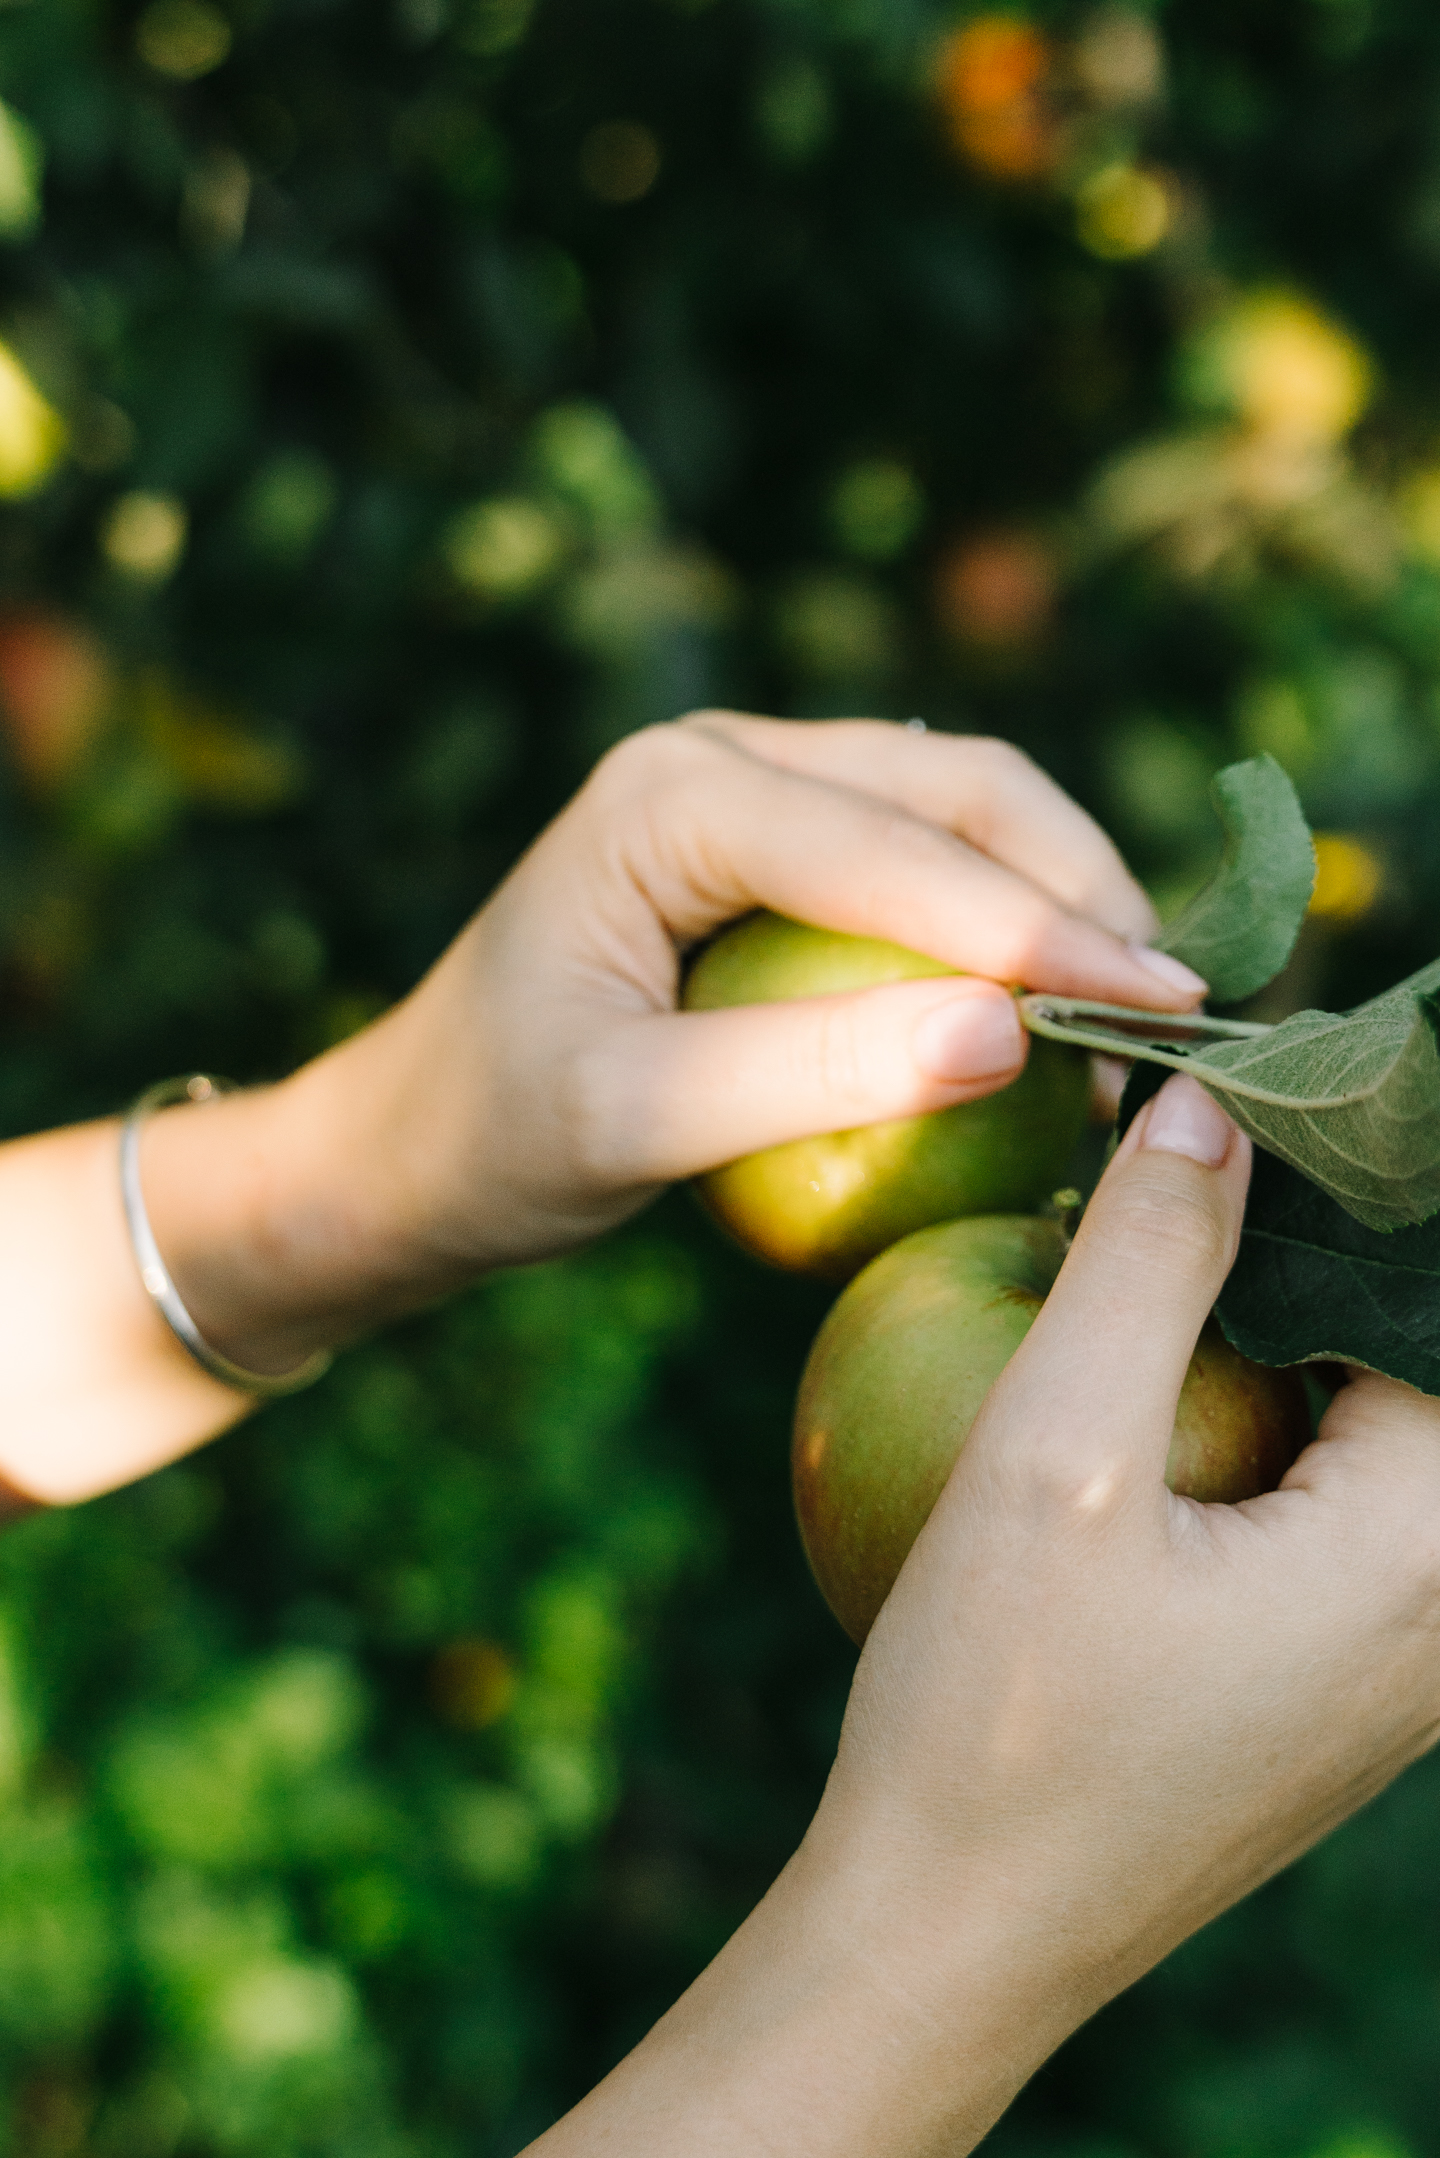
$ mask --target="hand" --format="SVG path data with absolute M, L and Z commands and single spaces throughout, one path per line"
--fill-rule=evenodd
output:
M 862 721 L 819 725 L 706 714 L 632 737 L 609 756 L 414 994 L 368 1031 L 271 1093 L 167 1115 L 147 1133 L 145 1175 L 158 1237 L 199 1323 L 233 1355 L 270 1369 L 491 1266 L 550 1255 L 623 1220 L 666 1183 L 785 1139 L 948 1106 L 1009 1083 L 1027 1051 L 1006 982 L 1161 1009 L 1188 1008 L 1205 986 L 1177 961 L 1144 948 L 1155 917 L 1109 841 L 1059 789 L 1010 746 Z M 969 975 L 883 986 L 856 995 L 695 1015 L 675 1011 L 682 953 L 726 920 L 758 905 L 917 948 Z M 212 1221 L 197 1228 L 190 1194 L 203 1182 L 214 1206 L 218 1181 L 232 1180 L 238 1232 L 217 1253 Z
M 555 1252 L 636 1210 L 663 1182 L 784 1138 L 947 1105 L 1003 1085 L 1020 1068 L 1026 1045 L 1002 979 L 1162 1008 L 1185 1008 L 1203 986 L 1173 961 L 1135 945 L 1154 928 L 1148 904 L 1099 830 L 1022 756 L 999 743 L 928 736 L 869 722 L 794 725 L 711 714 L 638 736 L 616 749 L 414 994 L 374 1026 L 282 1084 L 155 1117 L 144 1133 L 141 1177 L 159 1246 L 201 1332 L 244 1367 L 273 1373 L 459 1284 L 488 1265 Z M 83 1498 L 157 1466 L 242 1416 L 251 1400 L 201 1374 L 150 1309 L 128 1252 L 118 1198 L 115 1125 L 100 1124 L 0 1148 L 0 1278 L 9 1315 L 0 1474 L 35 1500 Z M 719 923 L 758 904 L 911 945 L 972 973 L 768 1009 L 683 1015 L 674 1010 L 681 952 Z M 57 1365 L 51 1346 L 58 1326 L 71 1346 Z
M 785 2153 L 787 2158 L 946 2158 L 971 2148 L 1057 2042 L 1192 1931 L 1281 1868 L 1375 1793 L 1440 1734 L 1440 1403 L 1368 1374 L 1343 1389 L 1279 1492 L 1233 1507 L 1176 1500 L 1162 1482 L 1176 1399 L 1194 1342 L 1232 1258 L 1248 1176 L 1249 1145 L 1193 1080 L 1174 1078 L 1140 1115 L 1102 1182 L 1052 1294 L 996 1387 L 861 1656 L 837 1762 L 815 1824 L 787 1874 L 701 1980 L 609 2081 L 535 2148 L 546 2153 Z

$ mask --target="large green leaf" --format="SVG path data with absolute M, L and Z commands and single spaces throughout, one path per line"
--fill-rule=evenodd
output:
M 1261 1039 L 1208 1045 L 1191 1059 L 1191 1069 L 1254 1140 L 1307 1176 L 1359 1222 L 1381 1232 L 1424 1221 L 1440 1209 L 1440 1059 L 1435 1038 L 1440 1009 L 1431 995 L 1397 994 L 1344 1016 L 1302 1011 Z
M 1310 1361 L 1338 1361 L 1359 1364 L 1404 1381 L 1431 1395 L 1440 1395 L 1440 1217 L 1387 1233 L 1367 1227 L 1288 1164 L 1257 1148 L 1237 1258 L 1217 1301 L 1216 1314 L 1231 1344 L 1258 1362 L 1277 1367 Z M 1124 1092 L 1118 1126 L 1121 1133 L 1169 1074 L 1152 1063 L 1136 1063 Z
M 1020 1003 L 1024 1022 L 1043 1035 L 1185 1071 L 1198 1078 L 1254 1140 L 1313 1180 L 1359 1221 L 1381 1232 L 1426 1220 L 1440 1208 L 1440 1002 L 1440 961 L 1347 1015 L 1306 1010 L 1271 1028 L 1198 1018 L 1172 1019 L 1069 999 L 1031 995 Z
M 1405 1381 L 1430 1395 L 1440 1395 L 1440 1217 L 1386 1234 L 1366 1227 L 1303 1176 L 1274 1157 L 1257 1151 L 1239 1253 L 1215 1308 L 1227 1338 L 1246 1355 L 1271 1366 L 1324 1359 L 1356 1363 Z
M 1224 768 L 1212 783 L 1211 798 L 1224 831 L 1224 853 L 1214 877 L 1156 939 L 1159 947 L 1184 961 L 1204 977 L 1216 1002 L 1230 1005 L 1255 993 L 1277 974 L 1289 958 L 1312 894 L 1316 867 L 1312 839 L 1292 783 L 1276 760 L 1268 754 Z

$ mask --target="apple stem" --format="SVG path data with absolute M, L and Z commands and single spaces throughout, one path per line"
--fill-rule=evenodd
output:
M 1053 1217 L 1058 1225 L 1065 1248 L 1068 1252 L 1078 1228 L 1084 1205 L 1084 1194 L 1077 1187 L 1064 1187 L 1055 1191 L 1041 1211 Z

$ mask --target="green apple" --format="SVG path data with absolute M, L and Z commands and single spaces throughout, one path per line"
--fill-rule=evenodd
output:
M 949 1222 L 912 1235 L 877 1258 L 838 1298 L 815 1340 L 798 1395 L 792 1454 L 795 1501 L 803 1540 L 816 1580 L 841 1625 L 861 1644 L 946 1481 L 987 1392 L 1025 1335 L 1059 1271 L 1066 1243 L 1058 1225 L 1043 1218 L 1003 1215 Z M 1261 1368 L 1233 1350 L 1212 1320 L 1202 1333 L 1181 1392 L 1165 1473 L 1171 1491 L 1205 1501 L 1235 1501 L 1275 1488 L 1311 1434 L 1304 1389 L 1296 1372 Z
M 1033 1039 L 1024 1071 L 1011 1085 L 982 1099 L 931 1114 L 790 1142 L 742 1158 L 699 1179 L 700 1194 L 713 1214 L 748 1250 L 781 1267 L 844 1282 L 891 1243 L 921 1227 L 958 1216 L 1034 1207 L 1061 1184 L 1088 1111 L 1088 1059 L 1057 1043 Z M 705 1010 L 854 991 L 887 982 L 947 975 L 955 970 L 894 944 L 821 929 L 768 912 L 758 912 L 729 927 L 703 949 L 687 976 L 682 999 L 686 1009 Z

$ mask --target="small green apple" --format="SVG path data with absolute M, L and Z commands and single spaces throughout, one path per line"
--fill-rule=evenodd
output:
M 781 1267 L 844 1282 L 894 1241 L 935 1221 L 1037 1205 L 1062 1181 L 1087 1115 L 1089 1076 L 1085 1055 L 1053 1042 L 1033 1040 L 1022 1075 L 998 1093 L 939 1112 L 795 1141 L 750 1155 L 701 1177 L 698 1190 L 712 1213 L 748 1250 Z M 703 950 L 688 974 L 682 998 L 686 1009 L 705 1010 L 847 992 L 893 981 L 948 975 L 954 969 L 890 943 L 825 930 L 761 911 L 729 927 Z
M 952 1469 L 982 1402 L 1031 1325 L 1060 1268 L 1066 1243 L 1058 1225 L 1042 1218 L 996 1214 L 932 1226 L 903 1240 L 874 1261 L 839 1297 L 817 1336 L 801 1383 L 794 1428 L 792 1462 L 796 1508 L 807 1555 L 825 1599 L 852 1639 L 862 1643 Z M 1202 1333 L 1181 1392 L 1166 1468 L 1170 1490 L 1203 1501 L 1235 1501 L 1275 1488 L 1311 1434 L 1304 1389 L 1296 1372 L 1261 1368 L 1233 1350 L 1212 1320 Z

